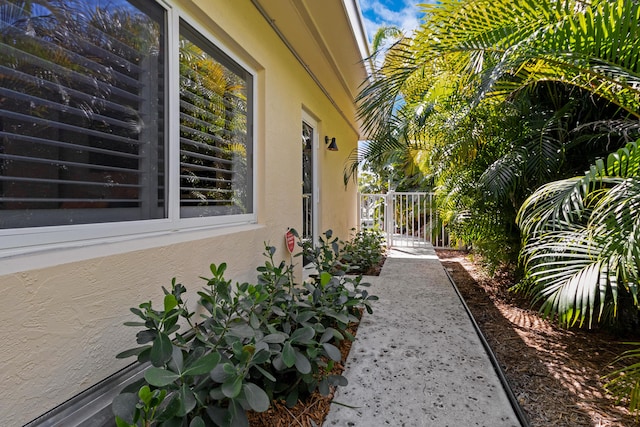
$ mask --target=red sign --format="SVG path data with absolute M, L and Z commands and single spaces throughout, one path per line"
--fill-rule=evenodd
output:
M 292 253 L 295 247 L 295 237 L 292 231 L 288 230 L 285 234 L 285 240 L 287 248 L 290 253 Z

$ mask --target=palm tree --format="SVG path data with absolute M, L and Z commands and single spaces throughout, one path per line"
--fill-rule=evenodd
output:
M 597 161 L 585 175 L 549 183 L 541 187 L 524 202 L 518 217 L 525 243 L 522 253 L 523 260 L 527 265 L 530 281 L 525 287 L 536 299 L 542 301 L 542 311 L 547 314 L 557 314 L 561 323 L 568 325 L 586 322 L 590 325 L 606 316 L 617 316 L 619 301 L 623 298 L 638 306 L 638 286 L 640 278 L 640 220 L 638 213 L 640 206 L 640 139 L 609 155 L 605 161 Z
M 358 96 L 359 111 L 366 130 L 373 139 L 380 138 L 380 148 L 398 118 L 416 118 L 416 123 L 404 124 L 412 143 L 428 151 L 429 166 L 440 189 L 440 200 L 452 221 L 458 221 L 471 239 L 504 240 L 519 208 L 517 223 L 522 229 L 524 246 L 521 253 L 528 279 L 521 288 L 542 304 L 543 312 L 566 325 L 592 325 L 604 319 L 615 319 L 626 313 L 637 316 L 640 257 L 640 221 L 637 214 L 640 203 L 639 152 L 637 143 L 640 113 L 640 2 L 629 0 L 444 0 L 424 6 L 425 22 L 412 39 L 404 39 L 388 52 L 386 61 Z M 494 132 L 504 124 L 503 136 Z M 371 151 L 365 155 L 379 156 L 381 152 Z
M 415 175 L 416 170 L 412 170 L 415 164 L 413 160 L 416 149 L 420 147 L 417 141 L 422 133 L 419 127 L 420 119 L 415 116 L 416 110 L 407 106 L 406 108 L 400 108 L 392 115 L 383 120 L 376 120 L 378 127 L 374 132 L 369 132 L 370 137 L 366 144 L 352 151 L 344 173 L 345 186 L 349 180 L 356 177 L 357 170 L 364 164 L 379 170 L 385 176 L 385 171 L 391 167 L 396 170 L 402 169 L 406 171 L 408 176 Z M 407 38 L 400 29 L 394 26 L 380 27 L 374 36 L 372 44 L 372 62 L 379 67 L 373 71 L 374 80 L 386 80 L 385 70 L 389 68 L 398 53 L 404 51 Z M 367 124 L 367 129 L 372 129 L 371 125 Z
M 528 268 L 529 280 L 519 286 L 542 303 L 543 314 L 556 316 L 563 325 L 583 324 L 587 322 L 589 326 L 604 319 L 616 319 L 626 313 L 634 316 L 632 321 L 637 328 L 637 314 L 640 279 L 640 182 L 640 139 L 597 162 L 582 176 L 550 183 L 538 189 L 523 205 L 518 217 L 526 244 L 521 255 Z M 609 382 L 604 386 L 620 400 L 626 399 L 631 411 L 637 412 L 640 408 L 640 343 L 629 343 L 637 347 L 624 353 L 619 359 L 628 365 L 607 375 Z
M 427 17 L 414 38 L 402 38 L 388 51 L 384 63 L 358 96 L 360 116 L 372 141 L 358 160 L 382 158 L 391 151 L 424 150 L 429 173 L 440 187 L 441 200 L 454 202 L 448 216 L 460 220 L 476 218 L 482 210 L 492 210 L 486 231 L 512 228 L 516 212 L 523 200 L 544 182 L 580 173 L 599 156 L 623 145 L 625 138 L 637 136 L 640 87 L 638 80 L 638 22 L 638 5 L 634 1 L 523 0 L 517 1 L 445 0 L 423 8 Z M 477 117 L 492 117 L 496 127 L 509 123 L 500 134 Z M 476 229 L 466 234 L 476 238 L 482 236 L 476 220 Z M 612 133 L 623 130 L 632 132 L 623 138 Z M 597 129 L 584 123 L 599 123 Z M 354 161 L 347 172 L 355 170 Z M 600 131 L 600 137 L 589 135 Z
M 388 51 L 384 63 L 358 96 L 359 112 L 368 134 L 381 146 L 381 150 L 371 149 L 365 155 L 375 156 L 385 149 L 401 148 L 402 144 L 393 145 L 388 137 L 391 129 L 398 129 L 397 123 L 413 120 L 416 127 L 413 133 L 405 133 L 413 143 L 420 140 L 422 128 L 417 124 L 454 92 L 460 101 L 467 100 L 475 104 L 505 102 L 528 90 L 557 83 L 582 90 L 593 98 L 617 106 L 629 117 L 638 118 L 640 109 L 640 81 L 637 74 L 640 43 L 633 42 L 638 39 L 639 6 L 631 0 L 616 1 L 594 0 L 589 3 L 576 0 L 543 1 L 525 0 L 516 1 L 444 0 L 436 4 L 423 6 L 427 17 L 420 31 L 412 38 L 402 38 Z

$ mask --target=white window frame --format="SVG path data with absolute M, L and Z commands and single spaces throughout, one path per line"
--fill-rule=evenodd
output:
M 167 90 L 165 94 L 167 106 L 167 145 L 168 159 L 166 172 L 168 176 L 167 207 L 167 218 L 144 220 L 8 229 L 0 230 L 0 260 L 20 255 L 67 248 L 77 248 L 138 239 L 146 237 L 153 238 L 156 246 L 164 244 L 163 240 L 157 241 L 157 237 L 183 232 L 193 238 L 191 232 L 211 230 L 217 235 L 220 228 L 256 224 L 258 215 L 257 178 L 257 138 L 255 130 L 257 117 L 258 76 L 256 71 L 230 50 L 217 38 L 182 9 L 161 0 L 156 2 L 165 9 L 167 21 Z M 247 124 L 252 150 L 252 158 L 247 160 L 252 170 L 252 212 L 247 214 L 190 218 L 180 218 L 179 169 L 180 140 L 179 135 L 179 23 L 181 19 L 187 23 L 249 73 L 252 77 L 252 92 L 251 107 L 253 111 L 251 122 Z M 96 251 L 97 257 L 102 251 Z

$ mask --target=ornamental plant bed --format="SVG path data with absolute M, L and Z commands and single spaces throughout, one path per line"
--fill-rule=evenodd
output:
M 322 425 L 329 412 L 331 403 L 335 393 L 334 387 L 329 394 L 325 396 L 316 391 L 303 401 L 298 401 L 294 407 L 288 408 L 285 401 L 276 401 L 272 402 L 271 407 L 265 412 L 257 412 L 251 411 L 247 413 L 250 427 L 313 427 Z M 347 359 L 353 342 L 349 340 L 343 340 L 339 346 L 342 357 L 341 363 L 335 364 L 332 374 L 341 375 L 344 370 L 344 364 Z M 356 336 L 358 326 L 359 322 L 354 322 L 349 325 L 348 330 L 352 336 Z M 359 319 L 362 315 L 362 310 L 360 310 Z
M 462 251 L 436 250 L 444 267 L 448 270 L 499 362 L 514 393 L 533 426 L 540 427 L 578 427 L 587 426 L 610 427 L 628 427 L 640 425 L 637 417 L 605 391 L 603 377 L 619 367 L 615 361 L 618 355 L 630 348 L 621 341 L 640 341 L 638 336 L 621 337 L 604 330 L 565 329 L 542 317 L 536 310 L 532 309 L 527 299 L 507 291 L 514 283 L 512 278 L 499 272 L 490 276 Z
M 140 362 L 150 362 L 152 366 L 145 371 L 143 380 L 128 387 L 114 399 L 112 406 L 118 427 L 204 427 L 211 426 L 234 427 L 320 424 L 326 413 L 335 387 L 347 385 L 347 380 L 341 374 L 359 318 L 364 310 L 371 312 L 370 302 L 378 299 L 367 292 L 368 283 L 362 281 L 362 276 L 346 276 L 340 242 L 328 230 L 317 246 L 310 246 L 301 241 L 302 253 L 312 260 L 318 274 L 301 284 L 294 283 L 293 264 L 275 261 L 275 248 L 265 245 L 266 262 L 258 268 L 257 284 L 232 283 L 223 277 L 227 264 L 211 265 L 211 278 L 203 278 L 207 284 L 198 294 L 198 310 L 191 311 L 185 302 L 186 288 L 174 279 L 170 289 L 164 289 L 163 306 L 158 310 L 148 301 L 131 310 L 140 320 L 125 325 L 141 328 L 136 337 L 139 346 L 118 354 L 119 358 L 136 356 Z

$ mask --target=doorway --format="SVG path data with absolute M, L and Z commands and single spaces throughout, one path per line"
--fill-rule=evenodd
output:
M 302 128 L 302 231 L 301 236 L 304 241 L 312 241 L 315 245 L 317 233 L 317 216 L 318 202 L 317 167 L 317 149 L 318 145 L 317 128 L 317 123 L 308 115 L 303 113 Z M 304 260 L 306 265 L 308 260 Z

